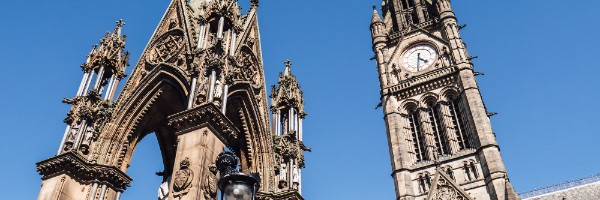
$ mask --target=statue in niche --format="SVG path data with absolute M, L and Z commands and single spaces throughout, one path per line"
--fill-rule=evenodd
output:
M 75 143 L 77 132 L 78 134 L 79 128 L 78 126 L 75 127 L 71 128 L 68 134 L 68 137 L 65 144 L 64 149 L 66 151 L 71 150 L 69 149 L 73 148 L 73 144 Z
M 223 83 L 219 80 L 217 80 L 215 85 L 215 89 L 214 94 L 215 101 L 219 101 L 220 102 L 221 98 L 222 100 L 223 88 Z
M 203 185 L 204 195 L 205 200 L 216 200 L 217 198 L 217 194 L 218 190 L 217 185 L 217 167 L 213 164 L 212 164 L 207 168 L 209 169 L 209 173 L 207 175 Z
M 89 151 L 89 147 L 91 144 L 94 133 L 93 127 L 89 126 L 88 126 L 85 128 L 83 141 L 81 143 L 80 150 L 85 154 L 87 154 Z
M 392 66 L 392 70 L 391 73 L 392 79 L 391 83 L 394 84 L 398 83 L 400 81 L 399 77 L 400 79 L 400 68 L 399 70 L 395 64 Z
M 197 104 L 202 104 L 200 103 L 206 102 L 207 92 L 207 78 L 204 76 L 200 76 L 198 81 L 199 83 L 198 89 L 198 93 Z
M 287 176 L 288 172 L 287 165 L 288 164 L 284 163 L 282 164 L 281 165 L 280 178 L 279 184 L 279 188 L 282 189 L 287 187 Z
M 299 174 L 300 176 L 300 171 L 298 167 L 298 165 L 294 165 L 293 169 L 292 180 L 292 189 L 297 190 L 298 190 L 298 188 L 300 183 L 300 179 Z

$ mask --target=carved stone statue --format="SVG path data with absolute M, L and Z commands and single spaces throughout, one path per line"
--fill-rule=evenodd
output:
M 223 85 L 221 81 L 219 80 L 217 80 L 215 86 L 214 96 L 216 99 L 220 99 L 222 98 L 223 90 Z
M 294 165 L 293 169 L 292 180 L 292 189 L 298 190 L 298 187 L 300 183 L 300 171 L 298 167 L 298 165 Z
M 198 89 L 198 93 L 197 104 L 202 104 L 200 103 L 206 102 L 207 94 L 207 85 L 208 85 L 206 80 L 207 80 L 205 76 L 200 76 L 198 80 L 199 84 Z
M 204 181 L 203 189 L 204 191 L 204 196 L 205 200 L 216 200 L 217 196 L 218 189 L 217 186 L 217 167 L 213 164 L 212 163 L 209 167 L 209 172 L 206 177 Z
M 287 187 L 287 180 L 288 170 L 287 165 L 288 164 L 284 163 L 282 164 L 281 165 L 281 170 L 279 176 L 279 188 L 282 189 Z

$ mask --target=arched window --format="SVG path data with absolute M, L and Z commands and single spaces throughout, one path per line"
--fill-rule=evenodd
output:
M 474 162 L 471 162 L 470 165 L 471 169 L 471 173 L 473 173 L 473 177 L 476 179 L 480 177 L 479 176 L 476 166 Z
M 419 180 L 418 178 L 419 185 L 419 189 L 421 193 L 426 193 L 429 189 L 431 185 L 431 180 L 429 174 L 425 173 L 427 174 L 419 174 Z
M 450 97 L 451 100 L 449 105 L 450 109 L 450 113 L 452 120 L 452 124 L 455 131 L 456 129 L 456 135 L 459 147 L 459 150 L 469 149 L 473 148 L 469 141 L 470 139 L 470 134 L 466 128 L 467 123 L 466 119 L 462 114 L 459 104 L 460 104 L 460 98 L 454 97 Z
M 441 133 L 443 132 L 441 120 L 439 112 L 439 104 L 435 104 L 433 100 L 430 100 L 428 103 L 427 113 L 431 124 L 436 147 L 437 154 L 440 155 L 447 155 L 449 151 L 448 150 L 448 142 L 447 138 Z
M 409 124 L 409 128 L 411 132 L 413 141 L 412 141 L 416 158 L 416 162 L 420 162 L 426 160 L 426 148 L 424 136 L 421 131 L 420 126 L 418 115 L 418 112 L 415 106 L 412 106 L 408 109 L 409 113 L 408 120 Z
M 466 162 L 465 161 L 463 168 L 465 172 L 466 178 L 465 176 L 466 180 L 466 181 L 470 181 L 474 180 L 473 175 L 472 177 L 471 169 L 468 163 Z

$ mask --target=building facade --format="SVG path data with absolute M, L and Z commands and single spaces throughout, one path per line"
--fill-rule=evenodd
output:
M 82 67 L 83 77 L 75 97 L 63 101 L 72 105 L 64 121 L 67 125 L 64 135 L 56 156 L 37 163 L 37 170 L 42 176 L 42 185 L 38 200 L 86 200 L 103 199 L 118 200 L 133 180 L 127 173 L 135 147 L 146 135 L 155 134 L 161 149 L 164 164 L 163 183 L 158 190 L 158 199 L 171 199 L 208 200 L 217 198 L 215 161 L 218 155 L 226 149 L 237 154 L 242 172 L 259 174 L 261 178 L 258 199 L 291 200 L 303 199 L 301 195 L 301 170 L 304 166 L 303 151 L 309 150 L 302 142 L 302 121 L 305 116 L 303 95 L 296 78 L 291 72 L 291 62 L 285 62 L 285 71 L 281 73 L 277 84 L 268 96 L 265 81 L 257 13 L 259 0 L 250 0 L 251 6 L 245 15 L 236 0 L 172 0 L 150 41 L 121 91 L 117 96 L 118 85 L 126 76 L 125 69 L 129 64 L 129 54 L 125 50 L 126 37 L 122 33 L 123 21 L 118 22 L 114 32 L 106 34 L 101 43 L 93 48 Z M 269 96 L 272 106 L 268 106 Z
M 471 61 L 474 57 L 469 55 L 459 31 L 463 26 L 459 26 L 449 0 L 383 0 L 381 14 L 374 8 L 371 25 L 373 48 L 377 62 L 381 91 L 381 97 L 385 119 L 397 199 L 402 200 L 442 199 L 446 200 L 457 199 L 501 200 L 519 198 L 511 186 L 489 118 L 493 114 L 487 111 L 475 79 L 479 73 L 475 72 Z

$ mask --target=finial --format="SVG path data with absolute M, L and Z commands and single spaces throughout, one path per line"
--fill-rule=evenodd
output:
M 117 23 L 117 27 L 123 27 L 124 24 L 125 26 L 125 24 L 123 19 L 119 19 L 116 23 Z
M 291 74 L 291 68 L 292 62 L 288 59 L 284 62 L 286 66 L 284 73 L 284 76 L 286 76 L 290 74 Z
M 377 9 L 376 5 L 373 5 L 373 10 L 377 10 Z
M 258 7 L 259 3 L 259 0 L 250 0 L 251 4 L 251 7 Z
M 117 25 L 113 34 L 120 35 L 121 35 L 121 32 L 122 28 L 125 24 L 123 19 L 119 19 L 121 20 L 116 21 Z

